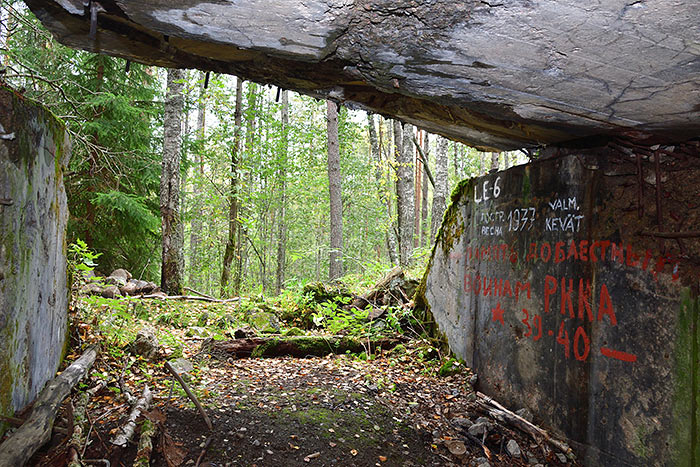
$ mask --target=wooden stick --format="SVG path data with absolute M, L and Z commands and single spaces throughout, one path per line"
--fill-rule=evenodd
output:
M 134 435 L 136 425 L 136 421 L 143 411 L 144 413 L 148 408 L 152 399 L 152 393 L 147 385 L 145 385 L 141 396 L 133 407 L 126 424 L 122 427 L 120 429 L 117 435 L 112 439 L 111 444 L 118 447 L 125 448 Z
M 81 448 L 86 440 L 84 436 L 85 430 L 87 423 L 87 406 L 91 397 L 106 386 L 106 381 L 102 380 L 96 385 L 87 391 L 79 393 L 75 407 L 73 418 L 73 430 L 72 435 L 68 443 L 69 458 L 70 462 L 67 467 L 81 467 L 80 454 Z
M 206 294 L 200 292 L 194 289 L 187 287 L 183 287 L 184 290 L 187 290 L 197 295 L 214 300 L 218 300 L 216 298 Z
M 213 431 L 213 426 L 211 421 L 196 397 L 191 391 L 188 386 L 182 378 L 172 366 L 166 361 L 164 365 L 169 372 L 170 372 L 183 388 L 190 399 L 195 405 L 198 410 L 202 416 L 206 424 L 210 431 Z
M 0 422 L 3 422 L 8 423 L 14 427 L 19 427 L 25 422 L 22 419 L 13 417 L 0 415 Z
M 240 297 L 236 297 L 229 299 L 217 299 L 200 296 L 179 295 L 171 296 L 164 296 L 157 294 L 151 294 L 147 295 L 142 295 L 133 297 L 133 298 L 144 299 L 150 299 L 173 300 L 195 300 L 202 301 L 219 303 L 223 303 L 236 302 L 240 300 Z
M 213 439 L 214 433 L 210 434 L 206 441 L 204 446 L 196 462 L 195 467 L 199 467 Z
M 565 443 L 551 437 L 547 432 L 523 418 L 507 409 L 499 403 L 491 398 L 477 391 L 477 404 L 490 415 L 498 420 L 508 423 L 533 437 L 539 443 L 540 438 L 544 439 L 572 460 L 574 456 L 572 449 Z
M 413 138 L 413 142 L 417 149 L 421 160 L 423 163 L 432 186 L 435 188 L 435 181 L 433 177 L 432 173 L 428 165 L 427 156 L 423 151 L 414 134 Z
M 94 345 L 88 348 L 82 356 L 46 385 L 37 398 L 31 413 L 26 422 L 6 439 L 0 446 L 0 466 L 23 466 L 39 448 L 49 440 L 58 408 L 78 381 L 84 377 L 94 362 L 98 352 L 98 346 Z

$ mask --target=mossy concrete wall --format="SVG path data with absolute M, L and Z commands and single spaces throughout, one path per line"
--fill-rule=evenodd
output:
M 662 156 L 658 178 L 652 157 L 637 161 L 634 156 L 618 159 L 610 155 L 591 152 L 544 160 L 463 182 L 454 193 L 422 284 L 422 299 L 454 353 L 465 360 L 479 376 L 477 388 L 515 410 L 526 406 L 535 414 L 537 422 L 572 442 L 587 465 L 700 465 L 698 441 L 698 288 L 700 277 L 700 238 L 664 239 L 649 234 L 660 231 L 695 231 L 700 222 L 700 157 Z M 661 181 L 657 213 L 655 183 Z
M 0 85 L 0 414 L 9 415 L 31 402 L 49 379 L 55 375 L 63 352 L 67 333 L 67 313 L 68 295 L 66 271 L 66 227 L 68 212 L 62 174 L 70 154 L 66 130 L 62 123 L 47 110 Z

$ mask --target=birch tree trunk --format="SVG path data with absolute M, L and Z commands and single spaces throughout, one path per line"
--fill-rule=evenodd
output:
M 427 172 L 429 167 L 424 166 L 422 176 L 421 209 L 420 236 L 421 240 L 420 245 L 425 246 L 429 245 L 428 232 L 428 186 L 429 180 Z M 426 159 L 425 163 L 428 164 L 429 150 L 429 135 L 427 131 L 424 132 L 423 147 L 423 153 Z
M 281 111 L 281 119 L 283 135 L 282 156 L 280 169 L 278 173 L 280 190 L 280 207 L 278 216 L 277 255 L 277 267 L 275 288 L 276 294 L 280 293 L 284 284 L 285 278 L 286 254 L 287 229 L 285 220 L 286 210 L 286 177 L 289 137 L 288 133 L 289 127 L 289 103 L 287 90 L 281 90 L 281 97 L 282 106 Z
M 161 286 L 162 290 L 171 295 L 182 295 L 184 259 L 183 254 L 184 233 L 180 215 L 180 170 L 182 126 L 181 119 L 184 105 L 182 92 L 184 72 L 178 69 L 168 69 L 167 78 L 167 88 L 164 112 L 164 131 L 162 171 L 160 185 L 160 204 L 162 232 L 162 255 Z
M 337 107 L 335 103 L 331 101 L 327 101 L 327 128 L 328 150 L 328 168 L 330 203 L 330 250 L 329 281 L 343 276 L 342 253 L 343 245 L 342 222 L 342 207 L 340 161 L 338 130 L 338 120 Z
M 491 152 L 491 165 L 490 170 L 493 171 L 497 171 L 499 168 L 499 153 L 495 152 Z
M 403 133 L 400 139 L 397 143 L 401 142 L 400 148 L 397 152 L 397 196 L 398 218 L 399 242 L 399 261 L 401 266 L 405 267 L 410 264 L 411 260 L 413 245 L 414 188 L 413 175 L 413 153 L 412 149 L 413 145 L 413 126 L 409 124 L 404 124 L 403 129 Z M 395 122 L 395 134 L 401 134 L 400 122 Z
M 447 139 L 438 136 L 436 152 L 436 160 L 435 189 L 433 198 L 431 232 L 431 237 L 434 239 L 441 224 L 444 211 L 446 207 L 446 203 L 448 179 L 448 148 Z
M 229 283 L 231 265 L 236 249 L 236 243 L 238 230 L 238 160 L 240 148 L 240 144 L 242 117 L 242 99 L 243 81 L 237 77 L 234 119 L 235 130 L 234 139 L 234 143 L 231 149 L 230 186 L 228 197 L 229 207 L 228 237 L 224 254 L 220 287 L 220 291 L 222 298 L 226 293 L 226 289 Z
M 199 276 L 200 243 L 201 239 L 200 233 L 202 229 L 202 216 L 193 214 L 190 227 L 190 238 L 189 281 L 190 287 L 201 288 L 198 282 Z M 206 111 L 204 82 L 206 73 L 200 72 L 198 78 L 199 82 L 201 83 L 197 115 L 197 133 L 196 137 L 200 144 L 197 145 L 197 164 L 194 169 L 199 171 L 201 177 L 204 173 L 203 150 L 203 142 L 205 134 L 205 121 Z M 201 193 L 198 192 L 199 183 L 194 183 L 192 197 L 195 203 L 195 209 L 198 209 L 201 201 Z

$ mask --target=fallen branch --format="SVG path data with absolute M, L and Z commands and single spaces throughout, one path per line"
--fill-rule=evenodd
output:
M 134 467 L 146 467 L 150 466 L 150 461 L 153 448 L 152 439 L 156 432 L 156 425 L 150 420 L 147 418 L 142 422 L 137 454 L 133 464 Z
M 0 422 L 4 422 L 9 424 L 13 426 L 14 427 L 19 427 L 25 422 L 22 419 L 14 417 L 0 415 Z
M 73 412 L 73 431 L 70 439 L 68 443 L 69 462 L 68 467 L 81 467 L 80 456 L 80 450 L 86 440 L 84 436 L 87 419 L 86 415 L 88 402 L 92 396 L 106 386 L 104 379 L 92 388 L 79 394 Z
M 207 439 L 202 450 L 199 455 L 196 462 L 195 467 L 199 467 L 213 439 L 213 432 Z
M 126 424 L 120 428 L 119 433 L 112 439 L 111 444 L 124 449 L 134 435 L 136 425 L 136 421 L 143 411 L 144 413 L 148 408 L 152 399 L 152 394 L 147 384 L 145 385 L 141 396 L 133 407 Z
M 417 140 L 415 134 L 413 137 L 413 142 L 418 151 L 419 156 L 424 166 L 426 172 L 433 188 L 435 188 L 435 181 L 429 167 L 427 157 Z
M 98 352 L 98 346 L 90 346 L 82 356 L 46 385 L 37 398 L 31 413 L 26 422 L 6 439 L 0 446 L 0 466 L 23 466 L 39 448 L 49 440 L 58 408 L 78 381 L 83 378 L 94 362 Z
M 183 295 L 167 296 L 159 294 L 151 294 L 147 295 L 136 296 L 132 298 L 147 299 L 176 300 L 191 300 L 211 302 L 218 303 L 225 303 L 236 302 L 240 300 L 240 297 L 236 297 L 229 299 L 217 299 L 203 296 Z
M 191 391 L 188 386 L 182 378 L 172 366 L 166 360 L 165 365 L 166 369 L 168 370 L 184 389 L 187 395 L 194 404 L 202 416 L 206 424 L 210 431 L 213 431 L 213 427 L 212 423 L 210 419 L 204 410 L 199 401 L 196 397 Z
M 575 456 L 571 448 L 565 443 L 551 437 L 546 431 L 507 409 L 499 403 L 491 398 L 477 391 L 477 404 L 492 417 L 498 420 L 511 425 L 530 435 L 538 443 L 543 439 L 563 453 L 569 458 L 573 460 Z
M 291 356 L 302 358 L 309 356 L 324 356 L 331 353 L 338 354 L 343 354 L 347 352 L 356 353 L 367 351 L 373 352 L 377 349 L 391 349 L 404 341 L 398 338 L 386 338 L 371 340 L 368 348 L 360 339 L 344 336 L 302 336 L 300 337 L 263 337 L 236 339 L 225 341 L 216 341 L 209 339 L 202 343 L 202 350 L 216 357 L 231 357 L 235 358 Z
M 187 287 L 183 287 L 184 290 L 187 290 L 199 296 L 207 298 L 214 300 L 218 300 L 216 298 L 206 294 L 200 292 L 194 289 Z

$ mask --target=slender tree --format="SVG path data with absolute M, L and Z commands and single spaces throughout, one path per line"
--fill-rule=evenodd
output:
M 327 101 L 327 129 L 328 151 L 328 170 L 330 205 L 330 251 L 329 280 L 337 279 L 343 275 L 342 253 L 343 245 L 342 220 L 342 208 L 340 158 L 338 132 L 338 122 L 337 105 L 331 101 Z
M 160 186 L 160 202 L 162 233 L 162 254 L 161 287 L 165 292 L 172 294 L 181 294 L 184 264 L 183 250 L 184 236 L 183 227 L 180 216 L 180 172 L 182 125 L 181 117 L 183 112 L 183 89 L 184 71 L 176 69 L 169 69 L 167 73 L 167 86 L 164 115 L 164 128 L 162 172 Z
M 277 267 L 275 288 L 276 294 L 280 293 L 284 284 L 285 278 L 286 257 L 287 227 L 285 222 L 286 210 L 286 176 L 289 140 L 289 103 L 287 90 L 281 90 L 281 120 L 283 136 L 281 160 L 278 172 L 278 181 L 280 193 L 280 206 L 277 220 L 278 224 L 277 245 Z
M 242 101 L 243 83 L 241 79 L 237 77 L 236 84 L 236 91 L 234 117 L 234 134 L 233 145 L 230 149 L 231 156 L 230 167 L 228 201 L 229 206 L 228 227 L 228 236 L 224 254 L 220 287 L 221 296 L 225 296 L 227 287 L 229 283 L 231 265 L 236 249 L 236 245 L 237 235 L 239 231 L 238 208 L 239 204 L 238 199 L 238 172 L 242 117 Z
M 434 239 L 437 233 L 439 227 L 442 221 L 443 214 L 446 207 L 446 202 L 448 183 L 448 144 L 446 139 L 438 136 L 436 150 L 436 163 L 435 186 L 432 209 L 431 237 Z
M 401 266 L 405 267 L 409 265 L 411 261 L 414 231 L 413 226 L 414 207 L 413 156 L 413 139 L 414 133 L 413 126 L 409 124 L 404 124 L 403 129 L 403 133 L 397 143 L 401 143 L 397 152 L 397 196 L 398 218 L 399 242 L 399 259 Z M 395 122 L 395 134 L 402 134 L 400 123 Z
M 497 152 L 491 152 L 491 165 L 490 169 L 491 171 L 495 171 L 499 170 L 499 153 Z
M 198 75 L 198 81 L 200 85 L 199 96 L 197 106 L 196 139 L 198 143 L 196 146 L 197 150 L 195 170 L 199 172 L 200 177 L 204 177 L 204 145 L 206 117 L 206 91 L 204 87 L 205 81 L 205 73 L 201 71 Z M 202 224 L 202 216 L 198 215 L 193 215 L 191 221 L 190 229 L 189 274 L 189 282 L 191 287 L 199 287 L 197 280 L 197 271 L 199 271 L 200 248 Z M 192 197 L 199 201 L 201 196 L 197 183 L 193 183 L 193 188 Z M 195 210 L 199 210 L 202 206 L 196 206 Z
M 428 174 L 428 167 L 422 164 L 423 169 L 422 178 L 421 201 L 421 217 L 420 228 L 421 246 L 427 246 L 429 242 L 428 235 L 428 188 L 429 179 Z M 426 159 L 425 163 L 428 163 L 429 151 L 429 135 L 427 131 L 423 131 L 423 153 Z

